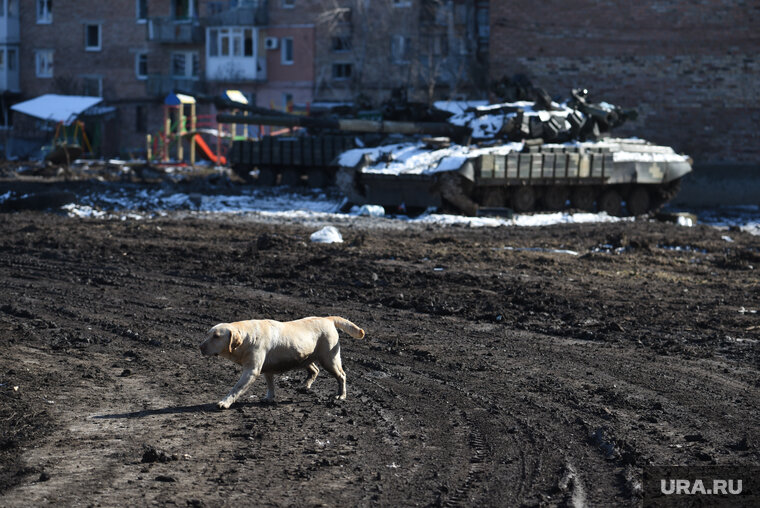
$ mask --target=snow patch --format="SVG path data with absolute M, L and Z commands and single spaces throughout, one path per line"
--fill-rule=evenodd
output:
M 327 226 L 315 232 L 310 236 L 310 240 L 315 243 L 343 243 L 343 238 L 338 229 L 332 226 Z

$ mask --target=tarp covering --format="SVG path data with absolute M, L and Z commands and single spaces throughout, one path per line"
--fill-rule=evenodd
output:
M 13 105 L 10 109 L 33 117 L 54 122 L 62 122 L 67 125 L 71 124 L 81 114 L 90 107 L 102 102 L 102 98 L 97 97 L 51 94 L 47 94 Z

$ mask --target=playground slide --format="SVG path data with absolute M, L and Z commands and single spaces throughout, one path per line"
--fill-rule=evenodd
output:
M 217 164 L 226 165 L 226 159 L 224 156 L 220 156 L 218 161 L 216 155 L 211 151 L 209 147 L 199 134 L 195 134 L 194 138 L 197 145 L 208 159 Z

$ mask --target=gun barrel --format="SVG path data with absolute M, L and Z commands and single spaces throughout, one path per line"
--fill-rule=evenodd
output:
M 255 114 L 251 115 L 240 115 L 219 113 L 216 120 L 221 123 L 231 123 L 293 127 L 297 126 L 311 128 L 334 129 L 348 132 L 367 133 L 382 133 L 425 134 L 460 138 L 468 136 L 471 132 L 468 128 L 441 122 L 415 122 L 375 121 L 356 119 L 341 119 L 319 118 L 291 115 L 276 116 Z

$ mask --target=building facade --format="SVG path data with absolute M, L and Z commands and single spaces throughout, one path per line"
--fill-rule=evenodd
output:
M 0 0 L 0 85 L 4 125 L 11 124 L 10 105 L 47 93 L 100 96 L 111 113 L 94 136 L 101 155 L 141 156 L 145 151 L 146 135 L 161 132 L 164 120 L 163 99 L 172 92 L 181 92 L 199 98 L 198 114 L 210 122 L 216 112 L 208 98 L 229 89 L 241 90 L 255 105 L 277 109 L 306 108 L 315 101 L 361 101 L 373 107 L 389 97 L 391 89 L 401 88 L 415 101 L 484 93 L 488 21 L 487 1 L 461 0 L 187 0 L 127 0 L 104 2 L 97 0 Z
M 588 88 L 594 98 L 639 110 L 639 119 L 618 130 L 620 135 L 638 135 L 692 155 L 699 164 L 758 164 L 760 149 L 756 125 L 760 124 L 760 76 L 756 54 L 760 41 L 760 6 L 753 2 L 665 0 L 634 2 L 551 2 L 464 0 L 126 0 L 113 2 L 94 0 L 0 0 L 0 127 L 11 125 L 10 104 L 46 93 L 99 95 L 114 112 L 100 136 L 103 155 L 142 155 L 147 134 L 161 131 L 163 120 L 162 100 L 174 90 L 200 98 L 199 113 L 210 120 L 217 111 L 203 98 L 236 88 L 261 107 L 304 109 L 314 102 L 355 102 L 375 108 L 396 89 L 402 89 L 410 100 L 429 101 L 444 98 L 487 99 L 489 83 L 521 72 L 554 96 L 567 97 L 571 88 Z
M 525 74 L 551 94 L 567 97 L 571 88 L 588 88 L 592 98 L 638 109 L 639 119 L 616 131 L 623 135 L 635 135 L 671 146 L 693 157 L 697 165 L 757 165 L 760 160 L 760 140 L 757 127 L 760 123 L 760 67 L 756 51 L 760 46 L 760 4 L 752 2 L 709 0 L 701 2 L 682 0 L 646 0 L 638 2 L 577 2 L 512 0 L 508 2 L 491 2 L 490 55 L 490 74 L 492 81 L 518 73 Z

